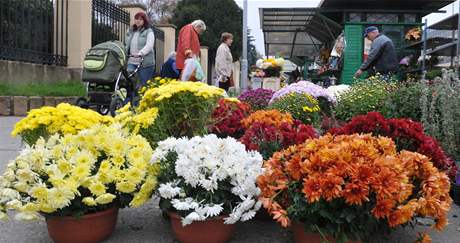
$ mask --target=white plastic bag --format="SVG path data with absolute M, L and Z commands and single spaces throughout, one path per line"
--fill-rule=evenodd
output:
M 190 81 L 192 77 L 193 75 L 194 77 L 194 72 L 196 68 L 196 65 L 195 58 L 189 58 L 185 60 L 184 64 L 184 68 L 182 71 L 181 76 L 181 80 L 184 81 Z
M 184 81 L 201 81 L 205 78 L 204 75 L 199 59 L 195 57 L 191 58 L 189 58 L 185 60 L 184 64 L 184 68 L 181 75 L 181 80 Z

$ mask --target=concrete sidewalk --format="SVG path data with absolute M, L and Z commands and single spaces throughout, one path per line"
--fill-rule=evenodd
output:
M 146 242 L 165 243 L 176 242 L 173 237 L 169 222 L 162 217 L 156 200 L 152 200 L 141 208 L 120 210 L 117 226 L 111 238 L 105 242 L 118 243 L 124 243 L 128 242 L 137 243 L 148 243 Z M 282 228 L 276 223 L 269 221 L 264 221 L 254 220 L 249 222 L 239 224 L 231 243 L 277 243 L 292 242 L 292 234 L 287 230 Z M 52 242 L 49 238 L 47 232 L 46 224 L 43 220 L 31 222 L 20 222 L 12 220 L 8 222 L 0 222 L 0 243 L 37 243 Z M 21 142 L 19 138 L 11 138 L 10 134 L 15 122 L 21 118 L 9 117 L 0 117 L 0 172 L 3 172 L 5 167 L 9 160 L 16 157 L 21 148 Z M 460 243 L 460 207 L 453 204 L 449 217 L 449 226 L 441 233 L 435 232 L 431 233 L 432 238 L 434 243 Z M 389 238 L 378 237 L 372 242 L 411 243 L 416 239 L 416 233 L 422 231 L 428 227 L 427 225 L 419 224 L 414 229 L 407 227 L 394 232 Z

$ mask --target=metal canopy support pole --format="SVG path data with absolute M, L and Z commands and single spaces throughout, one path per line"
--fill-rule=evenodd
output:
M 248 1 L 244 0 L 243 7 L 243 44 L 242 61 L 241 66 L 242 70 L 241 71 L 241 86 L 242 90 L 246 90 L 248 86 L 247 84 L 248 74 L 248 62 L 247 58 L 248 50 L 248 40 L 247 42 L 248 28 L 247 18 L 248 12 Z
M 424 75 L 426 71 L 426 57 L 427 39 L 427 19 L 425 18 L 424 28 L 423 35 L 423 50 L 422 57 L 423 55 L 422 67 L 422 71 Z
M 294 37 L 293 38 L 291 51 L 290 56 L 292 59 L 293 55 L 294 49 L 296 42 L 297 34 L 299 30 L 298 28 L 294 34 Z

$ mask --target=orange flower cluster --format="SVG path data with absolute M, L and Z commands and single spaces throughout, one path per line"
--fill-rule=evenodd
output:
M 241 121 L 243 126 L 247 129 L 257 122 L 259 123 L 263 123 L 269 125 L 274 125 L 275 127 L 279 127 L 283 123 L 293 124 L 294 120 L 291 114 L 287 113 L 284 113 L 277 110 L 260 110 L 253 113 L 249 116 Z
M 265 173 L 258 178 L 258 186 L 262 189 L 261 199 L 265 207 L 279 223 L 286 227 L 291 223 L 286 209 L 290 206 L 291 193 L 300 193 L 310 203 L 328 203 L 334 200 L 343 200 L 349 205 L 357 206 L 365 205 L 372 209 L 370 213 L 377 219 L 387 220 L 389 226 L 394 227 L 409 222 L 416 216 L 431 217 L 436 221 L 435 228 L 441 231 L 447 223 L 447 213 L 453 200 L 449 196 L 450 182 L 446 174 L 437 170 L 427 157 L 413 152 L 404 151 L 397 153 L 395 143 L 389 138 L 355 134 L 336 136 L 328 135 L 315 139 L 311 139 L 300 145 L 292 146 L 285 150 L 274 154 L 265 164 Z M 297 191 L 288 190 L 288 185 L 301 183 Z

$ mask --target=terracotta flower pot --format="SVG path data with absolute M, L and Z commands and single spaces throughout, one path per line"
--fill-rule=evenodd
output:
M 321 237 L 322 236 L 318 233 L 306 232 L 304 226 L 304 224 L 297 222 L 293 222 L 292 226 L 291 228 L 294 234 L 294 241 L 297 243 L 321 243 L 326 241 Z M 330 236 L 326 236 L 327 241 L 326 242 L 332 243 L 336 242 L 334 238 Z M 346 242 L 349 243 L 357 243 L 361 241 L 352 241 L 350 240 Z
M 178 240 L 182 243 L 222 243 L 226 242 L 231 238 L 233 233 L 235 229 L 235 224 L 225 224 L 223 219 L 227 216 L 221 216 L 217 217 L 204 221 L 196 221 L 191 224 L 186 226 L 182 226 L 181 218 L 178 214 L 169 212 L 169 215 L 171 219 L 171 226 L 177 240 Z
M 101 212 L 85 215 L 78 219 L 74 217 L 54 217 L 46 220 L 48 229 L 49 236 L 57 243 L 98 243 L 108 238 L 112 233 L 116 224 L 118 212 L 118 208 L 112 208 Z

